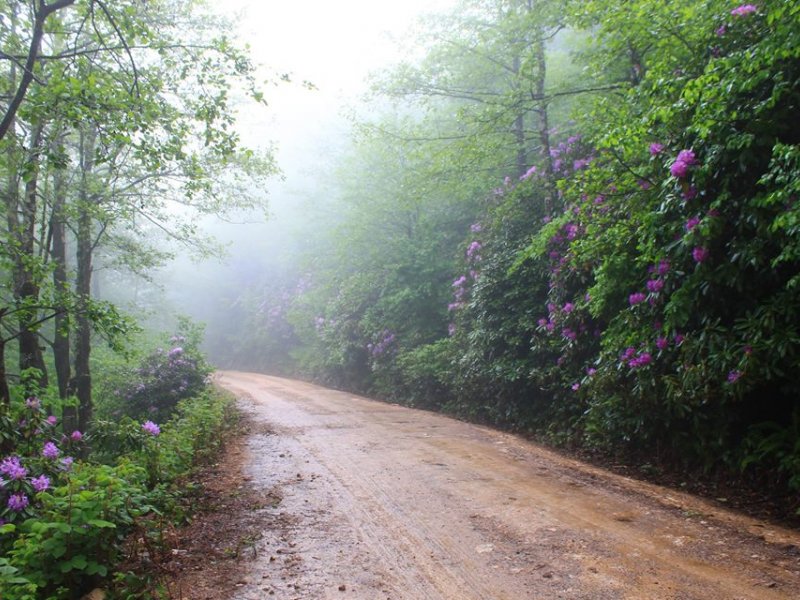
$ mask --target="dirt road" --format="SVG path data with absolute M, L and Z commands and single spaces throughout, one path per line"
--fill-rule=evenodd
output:
M 281 503 L 260 508 L 282 524 L 255 542 L 248 574 L 235 593 L 235 598 L 445 600 L 588 599 L 800 599 L 800 534 L 739 516 L 687 495 L 621 477 L 557 455 L 516 437 L 433 414 L 372 401 L 308 384 L 255 374 L 224 372 L 218 375 L 219 383 L 240 396 L 242 405 L 260 425 L 248 441 L 251 483 L 266 490 L 280 490 Z

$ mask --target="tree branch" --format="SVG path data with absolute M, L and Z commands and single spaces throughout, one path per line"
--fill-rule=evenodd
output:
M 34 20 L 32 36 L 21 80 L 16 92 L 13 97 L 0 124 L 0 141 L 4 138 L 10 127 L 34 77 L 33 72 L 40 49 L 44 31 L 44 23 L 48 16 L 61 9 L 73 4 L 75 0 L 58 0 L 48 5 L 43 0 L 39 0 L 38 9 L 34 8 Z

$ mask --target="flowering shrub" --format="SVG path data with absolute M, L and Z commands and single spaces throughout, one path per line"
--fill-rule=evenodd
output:
M 180 491 L 174 484 L 198 462 L 214 453 L 224 438 L 221 431 L 231 420 L 231 399 L 217 395 L 204 395 L 181 401 L 176 408 L 174 419 L 161 426 L 151 421 L 137 422 L 125 417 L 118 423 L 98 423 L 90 436 L 81 432 L 61 433 L 35 399 L 16 404 L 5 420 L 15 426 L 3 432 L 10 454 L 0 457 L 0 587 L 3 600 L 25 600 L 40 598 L 59 600 L 78 597 L 101 583 L 106 587 L 116 564 L 125 557 L 125 540 L 134 529 L 139 528 L 139 535 L 158 537 L 157 522 L 144 518 L 155 511 L 174 516 Z M 87 452 L 86 444 L 103 441 L 114 435 L 127 437 L 127 443 L 105 444 L 116 448 L 116 454 Z M 74 459 L 71 454 L 79 449 L 89 459 Z M 98 457 L 114 464 L 97 464 Z
M 167 350 L 160 348 L 145 357 L 140 366 L 132 375 L 130 383 L 114 392 L 117 410 L 121 413 L 146 420 L 164 420 L 169 417 L 180 400 L 196 396 L 205 389 L 210 369 L 199 352 L 196 345 L 184 336 L 176 335 L 170 339 L 171 347 Z

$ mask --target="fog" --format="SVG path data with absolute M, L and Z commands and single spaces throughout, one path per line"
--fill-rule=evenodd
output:
M 337 191 L 332 176 L 337 159 L 349 147 L 353 114 L 369 115 L 373 108 L 363 100 L 369 74 L 400 60 L 408 48 L 402 42 L 413 29 L 413 23 L 424 13 L 440 11 L 453 4 L 453 0 L 409 0 L 403 3 L 368 0 L 345 0 L 335 3 L 322 0 L 301 3 L 265 2 L 254 0 L 211 0 L 210 7 L 235 23 L 237 43 L 249 46 L 251 59 L 259 66 L 259 74 L 265 95 L 266 107 L 247 100 L 242 92 L 238 113 L 238 131 L 245 146 L 274 154 L 280 172 L 263 191 L 267 210 L 235 215 L 228 219 L 206 218 L 199 223 L 201 232 L 217 241 L 225 252 L 201 259 L 195 250 L 176 244 L 170 249 L 176 257 L 152 275 L 152 284 L 118 275 L 111 287 L 123 287 L 122 296 L 134 291 L 133 310 L 147 315 L 148 325 L 157 328 L 171 327 L 177 315 L 185 315 L 206 324 L 207 345 L 215 362 L 229 362 L 214 349 L 225 348 L 226 326 L 245 300 L 242 295 L 247 289 L 264 289 L 265 299 L 260 312 L 267 310 L 269 291 L 296 284 L 308 264 L 325 251 L 324 231 L 335 221 Z

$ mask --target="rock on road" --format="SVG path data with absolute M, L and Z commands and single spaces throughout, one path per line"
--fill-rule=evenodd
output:
M 686 494 L 621 477 L 561 456 L 515 436 L 460 422 L 440 415 L 378 402 L 300 382 L 249 373 L 220 372 L 216 382 L 233 392 L 257 425 L 248 441 L 248 472 L 254 486 L 280 490 L 281 504 L 260 509 L 282 515 L 282 531 L 267 531 L 257 543 L 249 573 L 235 593 L 235 598 L 443 600 L 592 599 L 800 599 L 800 534 L 738 515 Z

